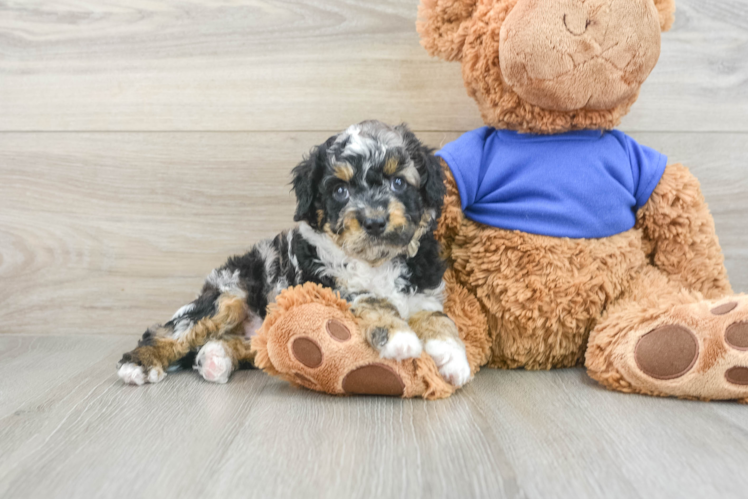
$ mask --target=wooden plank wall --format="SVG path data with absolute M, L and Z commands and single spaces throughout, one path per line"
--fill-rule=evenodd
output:
M 430 59 L 419 45 L 414 25 L 418 0 L 0 0 L 0 333 L 57 334 L 137 334 L 152 322 L 167 319 L 178 306 L 192 298 L 208 271 L 232 254 L 292 224 L 293 200 L 289 193 L 288 172 L 308 149 L 349 124 L 370 118 L 409 123 L 426 142 L 438 146 L 481 124 L 475 105 L 465 94 L 458 65 Z M 714 213 L 735 289 L 748 292 L 748 73 L 748 3 L 743 0 L 679 0 L 676 25 L 664 38 L 661 61 L 621 129 L 691 167 L 700 178 Z

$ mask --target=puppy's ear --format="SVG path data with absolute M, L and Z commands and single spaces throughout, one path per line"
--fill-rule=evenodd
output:
M 440 214 L 446 192 L 446 188 L 444 182 L 444 172 L 441 166 L 439 159 L 433 155 L 433 149 L 423 145 L 420 141 L 408 128 L 404 123 L 395 128 L 403 137 L 406 149 L 410 157 L 414 163 L 421 177 L 421 194 L 427 208 L 435 209 L 437 220 Z
M 421 37 L 421 43 L 430 55 L 439 57 L 448 61 L 461 61 L 463 49 L 468 32 L 469 22 L 476 8 L 477 0 L 421 0 L 418 12 L 417 29 Z
M 327 159 L 327 152 L 330 146 L 334 143 L 337 136 L 333 136 L 323 144 L 314 148 L 304 160 L 293 169 L 292 174 L 293 178 L 292 184 L 297 200 L 297 204 L 294 221 L 304 221 L 317 230 L 318 225 L 316 213 L 319 184 L 325 171 Z

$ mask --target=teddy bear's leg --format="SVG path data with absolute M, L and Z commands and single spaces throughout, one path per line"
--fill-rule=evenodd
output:
M 631 292 L 608 311 L 590 335 L 586 358 L 589 375 L 610 389 L 645 394 L 707 400 L 748 400 L 748 297 L 736 296 L 714 300 L 704 300 L 700 293 L 686 290 L 653 267 L 648 267 L 633 285 Z
M 338 395 L 349 394 L 365 394 L 438 399 L 448 397 L 457 389 L 441 377 L 436 362 L 425 352 L 417 359 L 384 359 L 365 336 L 366 325 L 350 309 L 350 305 L 331 290 L 311 283 L 284 291 L 277 297 L 256 337 L 251 340 L 255 366 L 295 384 L 317 391 Z M 446 297 L 443 310 L 456 325 L 470 371 L 461 375 L 465 380 L 477 372 L 489 359 L 491 342 L 488 336 L 487 319 L 477 299 L 457 283 L 449 270 L 444 276 Z
M 348 303 L 331 290 L 312 283 L 307 283 L 284 291 L 277 297 L 256 337 L 252 338 L 252 349 L 255 354 L 255 366 L 273 375 L 278 376 L 294 384 L 317 391 L 338 395 L 364 394 L 433 399 L 446 398 L 456 389 L 441 378 L 433 360 L 425 354 L 417 359 L 396 360 L 383 358 L 367 339 Z
M 690 290 L 698 291 L 708 298 L 713 299 L 732 294 L 713 219 L 700 189 L 699 182 L 684 165 L 676 164 L 667 167 L 661 180 L 645 207 L 639 212 L 637 226 L 643 232 L 645 249 L 653 264 L 673 281 Z

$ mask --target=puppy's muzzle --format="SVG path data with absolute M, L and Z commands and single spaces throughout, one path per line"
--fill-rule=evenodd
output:
M 383 217 L 370 217 L 364 219 L 363 223 L 363 227 L 367 234 L 371 236 L 376 237 L 381 236 L 384 232 L 387 225 L 387 220 Z

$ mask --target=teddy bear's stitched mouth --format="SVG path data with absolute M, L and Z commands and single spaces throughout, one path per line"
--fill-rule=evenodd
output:
M 573 63 L 573 67 L 569 70 L 558 74 L 550 78 L 534 77 L 530 76 L 530 72 L 528 71 L 526 62 L 523 62 L 523 66 L 528 79 L 537 82 L 546 82 L 553 81 L 571 74 L 582 69 L 586 66 L 594 62 L 599 61 L 609 64 L 612 68 L 622 74 L 625 73 L 626 68 L 633 58 L 632 56 L 626 66 L 622 68 L 617 66 L 609 59 L 603 56 L 605 54 L 600 54 L 578 63 Z

